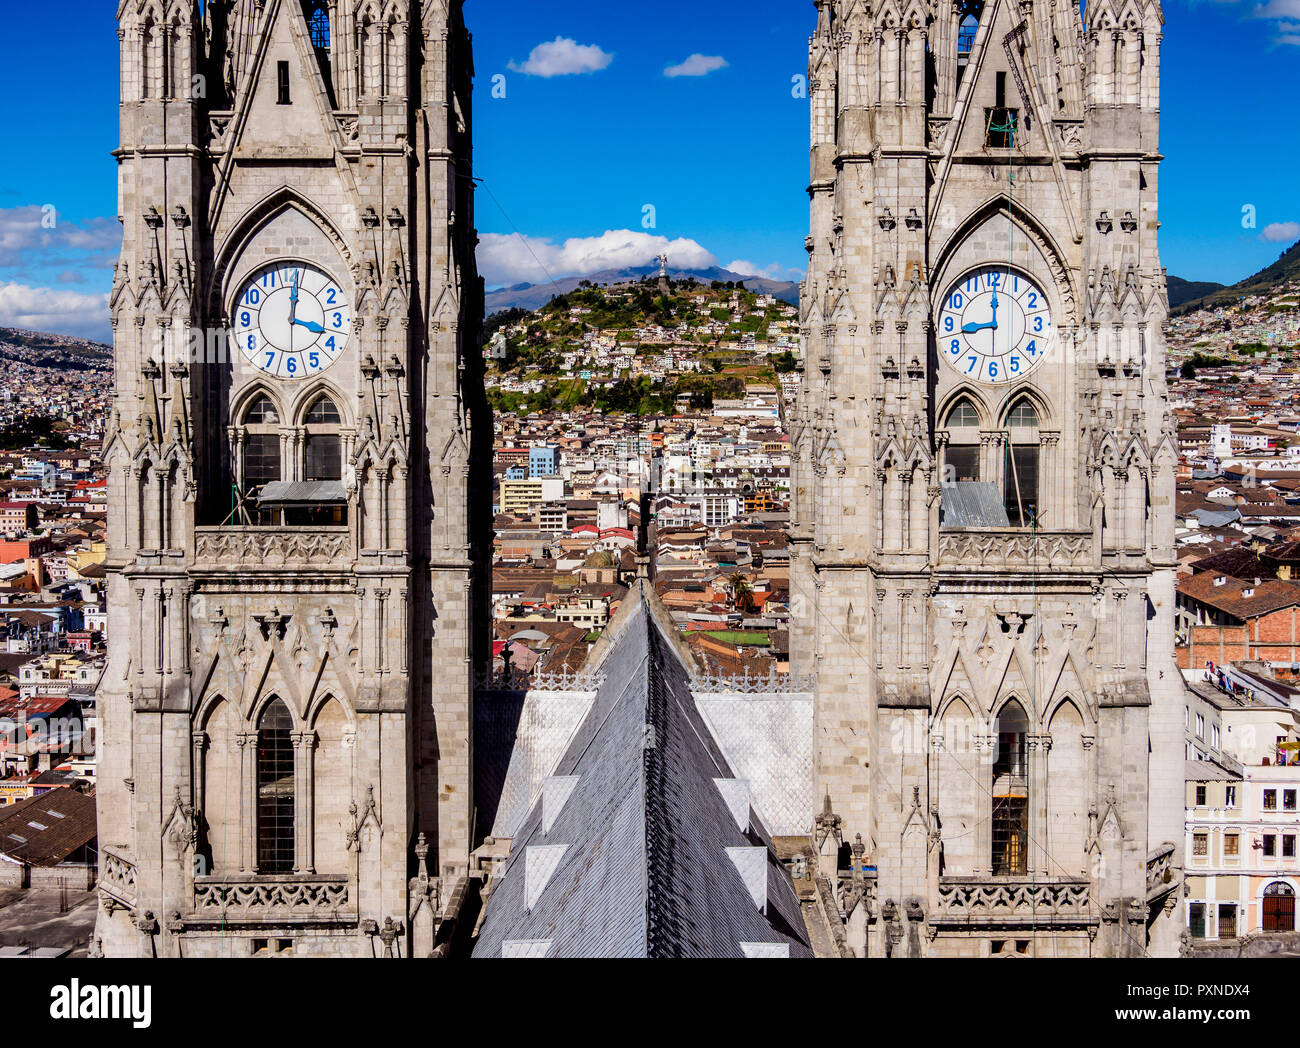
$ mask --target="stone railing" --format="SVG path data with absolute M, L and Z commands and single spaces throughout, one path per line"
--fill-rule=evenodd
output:
M 746 666 L 743 675 L 696 675 L 691 677 L 690 687 L 693 692 L 704 694 L 728 693 L 751 694 L 787 694 L 810 693 L 814 690 L 815 678 L 810 675 L 778 674 L 774 668 L 766 675 L 751 675 Z
M 137 894 L 137 869 L 134 863 L 106 850 L 102 852 L 103 859 L 102 872 L 99 883 L 100 889 L 128 908 L 135 906 Z
M 349 909 L 349 882 L 347 877 L 312 875 L 239 875 L 230 877 L 215 876 L 195 878 L 194 911 L 185 917 L 185 924 L 213 922 L 230 924 L 347 922 L 357 918 L 356 909 Z
M 931 924 L 967 923 L 971 924 L 1028 923 L 1092 923 L 1097 919 L 1091 914 L 1089 881 L 1082 879 L 1036 881 L 1023 878 L 951 878 L 940 878 L 937 905 L 931 915 Z
M 477 674 L 475 680 L 476 691 L 487 692 L 501 691 L 509 692 L 541 691 L 546 692 L 595 692 L 605 681 L 605 675 L 571 671 L 566 668 L 553 672 L 539 672 L 530 674 L 519 670 L 501 671 Z
M 986 531 L 940 530 L 938 557 L 940 570 L 1016 570 L 1035 569 L 1053 571 L 1064 569 L 1086 569 L 1092 566 L 1093 550 L 1093 535 L 1089 532 Z
M 195 534 L 195 558 L 199 566 L 207 568 L 238 567 L 242 569 L 300 567 L 342 571 L 351 560 L 351 537 L 347 528 L 232 528 L 197 528 Z
M 1146 883 L 1147 887 L 1146 900 L 1150 905 L 1176 887 L 1177 881 L 1174 859 L 1175 844 L 1166 842 L 1149 853 L 1146 863 Z

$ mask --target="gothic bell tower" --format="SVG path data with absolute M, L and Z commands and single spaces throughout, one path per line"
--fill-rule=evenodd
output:
M 800 616 L 791 638 L 796 669 L 816 675 L 817 796 L 825 803 L 823 871 L 845 885 L 854 950 L 872 956 L 1131 955 L 1175 949 L 1174 877 L 1150 880 L 1150 865 L 1177 868 L 1181 851 L 1181 679 L 1173 661 L 1173 477 L 1177 454 L 1165 385 L 1165 281 L 1157 246 L 1160 5 L 1156 0 L 1089 0 L 1085 22 L 1077 3 L 1042 0 L 819 0 L 810 56 L 812 126 L 810 268 L 803 296 L 805 390 L 794 428 L 792 597 Z
M 124 243 L 111 294 L 117 393 L 104 455 L 109 477 L 109 665 L 100 694 L 99 836 L 102 862 L 96 948 L 112 956 L 427 955 L 436 948 L 471 849 L 470 711 L 489 523 L 483 488 L 471 469 L 490 421 L 476 365 L 483 287 L 475 272 L 470 132 L 472 60 L 458 0 L 208 0 L 122 0 L 119 197 Z

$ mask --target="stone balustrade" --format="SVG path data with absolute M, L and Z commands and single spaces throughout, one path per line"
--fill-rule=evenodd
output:
M 110 896 L 117 902 L 128 908 L 134 907 L 137 896 L 137 869 L 135 863 L 104 849 L 102 868 L 99 884 L 100 890 Z
M 1167 842 L 1149 853 L 1146 863 L 1147 904 L 1151 904 L 1172 890 L 1178 882 L 1174 865 L 1175 844 Z
M 187 925 L 204 923 L 253 924 L 343 923 L 356 920 L 355 904 L 350 908 L 350 886 L 348 877 L 313 875 L 239 875 L 230 877 L 214 876 L 195 878 L 194 910 L 184 919 Z
M 1093 537 L 1091 533 L 1078 531 L 1038 532 L 1017 529 L 1002 531 L 940 530 L 938 549 L 938 565 L 941 570 L 1019 571 L 1032 570 L 1054 571 L 1065 570 L 1090 570 L 1093 566 Z
M 1035 880 L 1023 878 L 944 877 L 940 879 L 937 903 L 930 915 L 930 924 L 1010 924 L 1027 923 L 1055 925 L 1096 923 L 1097 918 L 1091 911 L 1090 884 L 1086 879 Z
M 195 559 L 198 567 L 208 569 L 237 566 L 242 569 L 301 567 L 319 570 L 346 570 L 352 559 L 351 537 L 348 528 L 257 528 L 229 527 L 225 528 L 198 528 L 195 532 Z

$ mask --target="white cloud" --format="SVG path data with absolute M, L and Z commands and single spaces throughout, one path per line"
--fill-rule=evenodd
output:
M 711 56 L 695 53 L 679 64 L 667 67 L 664 71 L 664 75 L 671 78 L 682 77 L 701 77 L 720 69 L 728 67 L 729 63 L 722 56 Z
M 489 288 L 524 283 L 541 283 L 563 276 L 589 276 L 605 270 L 650 265 L 655 257 L 666 251 L 673 268 L 706 268 L 717 264 L 717 258 L 694 240 L 682 238 L 671 241 L 665 237 L 625 229 L 608 231 L 596 237 L 570 238 L 559 244 L 545 238 L 524 238 L 518 235 L 483 234 L 477 253 L 478 267 Z
M 513 71 L 546 78 L 565 75 L 593 73 L 608 68 L 615 55 L 604 51 L 597 45 L 581 45 L 571 38 L 558 37 L 553 41 L 540 44 L 533 49 L 526 62 L 519 64 L 512 60 L 507 66 Z
M 1270 0 L 1265 4 L 1257 4 L 1252 11 L 1252 16 L 1258 18 L 1300 18 L 1300 0 Z
M 115 253 L 121 245 L 121 228 L 115 218 L 95 218 L 80 224 L 65 220 L 50 206 L 28 205 L 11 208 L 0 208 L 0 268 L 26 264 L 56 252 Z
M 0 326 L 58 333 L 107 340 L 110 334 L 108 303 L 109 294 L 88 294 L 79 292 L 30 287 L 11 282 L 0 284 Z
M 1300 240 L 1300 222 L 1291 221 L 1268 224 L 1260 234 L 1260 239 L 1268 242 L 1279 243 L 1290 243 Z
M 744 260 L 735 260 L 724 266 L 725 269 L 743 276 L 758 277 L 782 281 L 797 281 L 802 279 L 804 275 L 802 271 L 791 269 L 778 262 L 774 262 L 766 266 L 760 266 L 752 262 Z

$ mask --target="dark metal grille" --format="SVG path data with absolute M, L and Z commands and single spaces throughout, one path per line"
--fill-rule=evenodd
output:
M 1028 840 L 1027 825 L 1028 797 L 994 797 L 993 802 L 992 822 L 993 872 L 995 876 L 1009 876 L 1024 875 L 1027 871 L 1027 848 Z
M 287 709 L 281 700 L 275 699 L 264 713 L 258 735 L 257 787 L 258 791 L 257 810 L 258 872 L 263 873 L 290 873 L 294 868 L 294 750 L 291 737 L 292 721 Z
M 945 468 L 944 482 L 949 483 L 979 481 L 980 477 L 979 461 L 980 449 L 978 445 L 958 445 L 948 445 L 945 454 Z
M 1236 932 L 1237 905 L 1233 904 L 1220 904 L 1218 914 L 1218 938 L 1236 938 Z
M 244 482 L 246 489 L 281 480 L 280 437 L 276 434 L 250 434 L 245 438 L 244 453 Z
M 310 434 L 307 439 L 306 450 L 306 481 L 329 481 L 342 479 L 342 457 L 340 437 L 332 434 Z

